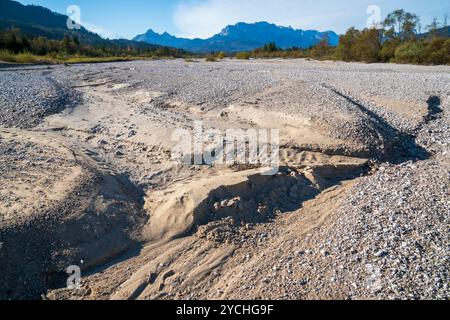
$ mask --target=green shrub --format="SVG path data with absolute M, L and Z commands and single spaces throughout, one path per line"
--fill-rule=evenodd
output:
M 277 46 L 275 42 L 270 42 L 272 43 L 268 43 L 263 46 L 262 51 L 267 52 L 275 52 L 280 50 Z
M 236 54 L 236 58 L 242 60 L 249 60 L 251 56 L 252 55 L 248 52 L 240 52 Z
M 450 38 L 434 37 L 428 44 L 425 50 L 425 63 L 439 65 L 446 64 L 450 64 Z
M 307 56 L 313 59 L 322 60 L 327 60 L 332 59 L 332 58 L 335 54 L 335 48 L 330 46 L 329 47 L 328 40 L 324 39 L 324 40 L 320 41 L 320 43 L 313 47 L 309 50 Z
M 418 42 L 412 41 L 401 44 L 396 50 L 395 53 L 395 62 L 400 63 L 406 63 L 419 64 L 424 62 L 425 58 L 425 53 L 426 47 L 423 42 Z
M 394 40 L 390 40 L 383 43 L 381 49 L 379 53 L 379 57 L 382 62 L 390 62 L 395 60 L 395 53 L 397 49 L 400 44 L 400 41 L 396 39 L 392 39 Z
M 215 56 L 211 55 L 210 55 L 206 57 L 206 61 L 209 62 L 216 62 L 217 60 Z

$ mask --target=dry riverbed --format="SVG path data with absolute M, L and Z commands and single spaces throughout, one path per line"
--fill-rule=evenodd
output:
M 0 298 L 95 299 L 449 299 L 449 165 L 450 121 L 449 116 L 450 68 L 375 64 L 371 65 L 293 60 L 224 61 L 213 63 L 174 60 L 46 67 L 2 68 L 0 77 Z M 179 128 L 192 132 L 195 121 L 201 121 L 205 129 L 278 129 L 280 133 L 280 171 L 274 176 L 262 176 L 260 168 L 250 165 L 180 165 L 171 161 L 172 133 Z M 81 290 L 66 290 L 67 266 L 78 265 L 82 271 Z

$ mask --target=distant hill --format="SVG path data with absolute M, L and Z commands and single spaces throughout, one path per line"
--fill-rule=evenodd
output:
M 0 29 L 20 28 L 23 34 L 33 37 L 43 36 L 49 39 L 58 40 L 63 39 L 65 35 L 76 36 L 81 43 L 91 45 L 101 45 L 132 46 L 136 48 L 159 48 L 159 45 L 152 45 L 126 39 L 110 40 L 103 38 L 97 34 L 90 31 L 83 27 L 78 30 L 68 30 L 67 23 L 68 16 L 53 12 L 46 8 L 34 5 L 23 5 L 19 2 L 8 0 L 0 0 Z
M 56 40 L 61 40 L 66 35 L 77 36 L 82 43 L 89 44 L 105 44 L 108 42 L 98 35 L 88 30 L 83 27 L 78 30 L 69 30 L 67 27 L 67 16 L 53 12 L 46 8 L 40 6 L 30 5 L 25 6 L 18 2 L 9 0 L 0 0 L 0 29 L 15 28 L 20 28 L 24 34 L 31 36 L 42 36 Z
M 442 27 L 435 30 L 435 32 L 434 32 L 436 36 L 445 37 L 450 37 L 450 26 L 445 26 L 447 27 Z M 428 32 L 426 33 L 421 34 L 417 37 L 421 38 L 425 38 L 430 36 L 430 32 Z
M 167 33 L 159 34 L 150 29 L 144 34 L 136 36 L 133 40 L 154 44 L 165 45 L 187 50 L 193 52 L 209 52 L 216 51 L 235 52 L 252 50 L 261 47 L 265 44 L 271 42 L 275 42 L 279 48 L 285 49 L 294 47 L 307 48 L 315 45 L 326 38 L 331 46 L 336 46 L 339 41 L 339 37 L 335 32 L 331 31 L 321 32 L 313 30 L 297 30 L 290 27 L 279 26 L 266 22 L 250 23 L 239 23 L 228 26 L 219 33 L 208 39 L 194 39 L 178 38 Z

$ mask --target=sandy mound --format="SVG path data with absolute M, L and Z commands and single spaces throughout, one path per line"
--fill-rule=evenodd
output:
M 141 194 L 127 179 L 102 169 L 100 164 L 88 155 L 88 151 L 74 150 L 60 142 L 57 138 L 47 135 L 16 130 L 2 129 L 0 133 L 0 168 L 4 174 L 0 183 L 1 212 L 0 219 L 0 240 L 1 274 L 6 276 L 0 278 L 0 297 L 15 298 L 30 298 L 37 297 L 50 287 L 60 284 L 57 280 L 66 278 L 64 271 L 70 265 L 78 265 L 83 269 L 96 265 L 135 245 L 137 239 L 136 231 L 146 218 L 140 206 Z
M 150 219 L 143 236 L 149 242 L 174 239 L 192 232 L 194 228 L 215 221 L 230 219 L 234 225 L 254 224 L 267 222 L 277 212 L 285 212 L 294 211 L 300 208 L 303 202 L 313 198 L 326 188 L 343 180 L 353 178 L 363 173 L 366 167 L 367 160 L 363 159 L 326 155 L 303 152 L 298 156 L 299 162 L 293 167 L 283 167 L 274 175 L 265 175 L 261 173 L 271 170 L 262 168 L 233 172 L 229 169 L 223 171 L 216 175 L 192 181 L 174 184 L 171 188 L 155 192 L 148 192 L 146 200 L 145 209 L 150 213 Z M 312 159 L 317 159 L 315 164 Z

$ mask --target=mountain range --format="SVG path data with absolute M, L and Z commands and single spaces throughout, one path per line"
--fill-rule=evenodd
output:
M 195 39 L 179 38 L 167 33 L 159 34 L 150 29 L 144 34 L 137 36 L 132 40 L 173 47 L 193 52 L 205 53 L 215 51 L 235 52 L 252 50 L 261 47 L 265 44 L 273 42 L 279 47 L 285 49 L 294 47 L 303 48 L 307 48 L 313 46 L 326 39 L 331 46 L 336 46 L 339 41 L 339 36 L 333 31 L 320 32 L 315 30 L 298 30 L 288 27 L 278 26 L 264 21 L 255 23 L 245 23 L 241 22 L 234 25 L 230 25 L 226 27 L 219 33 L 207 39 Z
M 289 27 L 278 26 L 267 22 L 247 23 L 239 23 L 225 27 L 221 32 L 207 39 L 195 39 L 179 38 L 167 33 L 160 34 L 150 30 L 143 34 L 136 36 L 133 40 L 123 39 L 117 39 L 113 40 L 105 39 L 83 27 L 77 30 L 68 30 L 67 25 L 68 16 L 56 13 L 44 7 L 33 5 L 23 5 L 18 2 L 10 0 L 0 0 L 0 29 L 20 28 L 24 34 L 32 36 L 43 36 L 49 39 L 61 40 L 67 35 L 77 37 L 81 43 L 93 45 L 159 49 L 162 46 L 171 47 L 199 53 L 208 53 L 214 51 L 234 52 L 252 50 L 274 41 L 277 46 L 284 49 L 294 47 L 305 48 L 310 47 L 327 38 L 329 45 L 336 46 L 339 41 L 338 35 L 332 31 L 321 32 L 313 30 L 299 30 Z M 450 28 L 447 26 L 434 31 L 439 36 L 450 37 Z M 428 33 L 418 35 L 418 38 L 430 37 Z
M 434 31 L 434 35 L 441 37 L 450 37 L 450 26 L 445 26 L 443 27 L 438 28 Z M 418 38 L 421 39 L 430 37 L 431 33 L 432 32 L 428 32 L 424 33 L 417 35 Z

